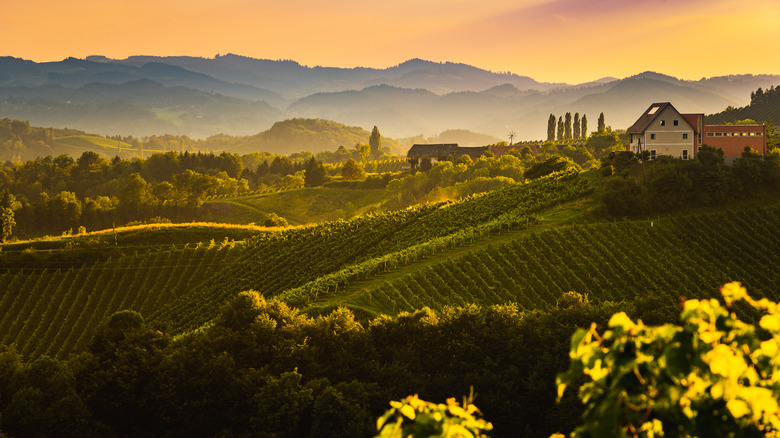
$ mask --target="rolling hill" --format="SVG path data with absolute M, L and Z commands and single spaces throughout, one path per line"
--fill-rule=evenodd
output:
M 157 152 L 180 151 L 230 152 L 244 155 L 259 152 L 288 155 L 304 151 L 316 152 L 337 150 L 341 145 L 353 150 L 356 144 L 367 144 L 371 133 L 359 127 L 349 126 L 328 120 L 296 118 L 275 122 L 269 129 L 248 136 L 228 136 L 222 135 L 196 141 L 188 137 L 167 135 L 149 139 L 132 139 L 135 143 L 131 145 L 129 139 L 119 140 L 115 137 L 108 138 L 78 130 L 35 127 L 25 121 L 6 119 L 0 119 L 0 157 L 4 160 L 22 162 L 50 155 L 68 154 L 72 157 L 78 157 L 85 151 L 93 151 L 107 158 L 112 158 L 118 155 L 126 159 L 138 157 L 142 149 L 144 157 Z M 390 148 L 394 154 L 407 151 L 398 140 L 382 136 L 383 147 Z M 478 134 L 463 131 L 447 134 L 459 139 L 480 138 Z M 21 126 L 20 132 L 13 131 L 15 125 Z
M 599 222 L 587 213 L 589 200 L 597 186 L 593 173 L 568 172 L 448 203 L 423 205 L 406 210 L 282 230 L 232 226 L 152 226 L 6 245 L 0 255 L 0 316 L 1 343 L 12 344 L 28 358 L 45 354 L 61 357 L 83 349 L 97 326 L 110 314 L 125 307 L 142 312 L 152 324 L 178 334 L 198 329 L 217 315 L 225 302 L 245 290 L 254 289 L 268 297 L 275 297 L 314 315 L 327 313 L 338 306 L 347 306 L 363 321 L 384 313 L 394 314 L 426 306 L 437 309 L 447 305 L 516 303 L 522 310 L 550 309 L 564 293 L 573 290 L 586 294 L 593 302 L 628 301 L 644 295 L 671 304 L 681 293 L 689 297 L 711 297 L 725 281 L 740 280 L 757 296 L 776 298 L 780 277 L 771 268 L 780 248 L 780 236 L 773 225 L 780 217 L 780 206 L 775 204 L 732 211 L 724 210 L 636 221 Z

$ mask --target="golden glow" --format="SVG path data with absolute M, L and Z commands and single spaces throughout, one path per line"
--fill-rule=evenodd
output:
M 542 81 L 579 83 L 607 76 L 622 77 L 651 70 L 687 79 L 739 73 L 780 73 L 780 58 L 772 55 L 771 47 L 780 36 L 780 1 L 758 0 L 748 3 L 738 0 L 403 0 L 385 2 L 358 0 L 288 0 L 284 1 L 214 0 L 29 0 L 25 2 L 0 1 L 0 40 L 4 42 L 1 55 L 41 61 L 96 55 L 123 58 L 134 55 L 185 55 L 211 57 L 229 52 L 258 58 L 295 60 L 305 65 L 388 67 L 412 58 L 460 62 L 495 71 L 510 71 Z

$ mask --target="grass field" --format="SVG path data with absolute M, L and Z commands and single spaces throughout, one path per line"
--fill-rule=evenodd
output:
M 385 189 L 365 190 L 348 190 L 324 187 L 293 190 L 265 195 L 257 195 L 210 201 L 205 204 L 206 209 L 211 212 L 204 219 L 209 220 L 216 219 L 233 223 L 261 223 L 267 213 L 274 213 L 284 218 L 292 225 L 299 225 L 351 218 L 365 213 L 373 208 L 377 208 L 385 200 Z
M 112 156 L 116 156 L 121 151 L 121 156 L 137 156 L 139 152 L 137 148 L 127 143 L 119 141 L 96 136 L 84 135 L 75 135 L 77 136 L 60 137 L 55 140 L 55 146 L 81 151 L 85 149 Z M 144 149 L 144 156 L 157 152 L 164 152 L 160 150 L 150 150 Z

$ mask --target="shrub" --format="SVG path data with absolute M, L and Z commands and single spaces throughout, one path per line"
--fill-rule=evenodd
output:
M 554 155 L 554 156 L 533 164 L 524 173 L 525 178 L 534 179 L 548 175 L 555 172 L 568 170 L 573 168 L 576 169 L 581 170 L 580 166 L 569 159 L 559 155 Z

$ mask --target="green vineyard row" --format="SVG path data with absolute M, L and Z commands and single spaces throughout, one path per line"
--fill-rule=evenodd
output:
M 780 272 L 774 267 L 780 252 L 780 231 L 776 226 L 780 218 L 780 210 L 770 209 L 691 216 L 654 222 L 645 221 L 579 225 L 548 231 L 464 255 L 407 275 L 350 299 L 349 304 L 379 313 L 393 313 L 428 307 L 436 309 L 447 305 L 517 303 L 520 308 L 528 310 L 551 308 L 566 291 L 585 293 L 592 301 L 629 301 L 639 297 L 651 297 L 668 302 L 678 302 L 679 297 L 698 298 L 717 296 L 718 286 L 731 281 L 740 281 L 758 296 L 780 299 Z

